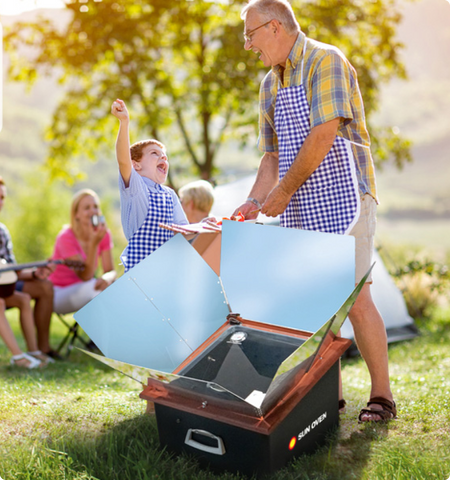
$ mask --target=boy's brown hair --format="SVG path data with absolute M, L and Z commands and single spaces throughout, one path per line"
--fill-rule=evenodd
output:
M 131 146 L 130 149 L 131 160 L 138 162 L 139 162 L 142 157 L 144 148 L 149 145 L 156 145 L 158 146 L 166 152 L 166 148 L 164 144 L 155 139 L 148 139 L 146 140 L 138 141 Z

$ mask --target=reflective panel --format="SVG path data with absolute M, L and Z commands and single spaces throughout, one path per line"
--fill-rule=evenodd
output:
M 287 358 L 283 362 L 277 372 L 274 379 L 279 376 L 284 374 L 295 367 L 301 364 L 307 360 L 311 360 L 306 372 L 310 368 L 316 355 L 324 351 L 337 334 L 356 300 L 363 286 L 373 267 L 372 266 L 340 308 L 328 321 L 303 344 Z
M 164 316 L 174 330 L 187 345 L 194 350 L 225 322 L 229 311 L 219 278 L 182 235 L 175 235 L 143 261 L 138 264 L 127 273 Z
M 104 355 L 124 362 L 167 371 L 171 371 L 193 351 L 169 325 L 164 316 L 129 276 L 123 276 L 96 297 L 78 312 L 74 316 L 76 320 L 96 344 Z
M 347 297 L 354 288 L 355 261 L 354 237 L 240 222 L 224 221 L 222 237 L 221 262 L 221 276 L 232 310 L 239 313 L 245 318 L 270 324 L 280 325 L 312 332 L 317 331 L 323 324 L 325 319 L 330 318 L 342 304 L 342 299 Z
M 181 235 L 176 235 L 148 257 L 125 274 L 74 315 L 76 320 L 106 356 L 124 362 L 167 372 L 171 372 L 181 363 L 226 320 L 228 309 L 218 277 Z
M 331 329 L 334 335 L 337 335 L 349 313 L 358 296 L 364 285 L 370 273 L 374 267 L 375 263 L 374 262 L 366 274 L 355 288 L 351 294 L 346 300 L 341 307 L 336 313 Z
M 80 348 L 78 349 L 88 355 L 118 371 L 138 382 L 146 387 L 149 377 L 164 383 L 168 383 L 173 380 L 180 377 L 176 375 L 126 363 L 93 353 Z
M 270 410 L 284 394 L 293 388 L 294 384 L 298 384 L 313 365 L 317 355 L 329 332 L 333 319 L 331 319 L 309 338 L 296 350 L 287 358 L 282 362 L 275 375 L 263 399 L 261 406 L 261 410 L 263 414 Z
M 100 357 L 101 361 L 144 384 L 147 377 L 165 385 L 163 391 L 202 403 L 203 399 L 219 408 L 227 408 L 258 417 L 270 410 L 277 400 L 307 373 L 317 357 L 324 354 L 351 308 L 364 282 L 354 289 L 354 239 L 350 237 L 236 222 L 224 222 L 221 251 L 221 275 L 220 279 L 189 243 L 180 234 L 174 237 L 124 275 L 77 313 L 75 318 L 108 358 Z M 227 298 L 233 311 L 250 320 L 241 324 L 225 324 L 229 312 Z M 290 331 L 279 326 L 314 332 L 313 336 Z M 274 325 L 263 329 L 255 321 Z
M 147 379 L 151 378 L 165 384 L 164 391 L 180 394 L 201 404 L 205 401 L 210 405 L 257 417 L 265 415 L 294 384 L 298 384 L 313 365 L 316 358 L 326 354 L 326 350 L 334 338 L 333 330 L 341 325 L 341 319 L 345 317 L 344 311 L 348 311 L 353 304 L 365 280 L 364 278 L 341 308 L 342 312 L 338 312 L 329 320 L 312 336 L 302 338 L 241 325 L 230 325 L 211 343 L 205 348 L 201 349 L 193 359 L 175 375 L 153 369 L 132 365 L 86 352 L 93 357 L 145 385 Z

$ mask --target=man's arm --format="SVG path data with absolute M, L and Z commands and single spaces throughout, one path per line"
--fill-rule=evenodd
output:
M 262 205 L 266 199 L 268 194 L 274 189 L 278 182 L 278 152 L 266 152 L 261 159 L 255 182 L 250 192 L 249 197 L 254 199 Z M 239 211 L 244 215 L 246 219 L 254 219 L 258 216 L 258 212 L 250 213 L 258 208 L 254 203 L 247 201 L 236 209 L 233 215 L 237 215 Z
M 129 115 L 125 103 L 121 100 L 118 99 L 112 103 L 111 112 L 120 122 L 119 130 L 116 142 L 116 154 L 120 172 L 126 188 L 127 186 L 128 188 L 132 169 L 132 163 L 130 153 L 129 128 Z
M 305 182 L 321 163 L 330 150 L 335 140 L 340 121 L 340 117 L 312 128 L 310 133 L 305 140 L 296 157 L 293 163 L 283 178 L 268 195 L 262 207 L 261 212 L 268 216 L 275 217 L 285 211 L 293 195 Z

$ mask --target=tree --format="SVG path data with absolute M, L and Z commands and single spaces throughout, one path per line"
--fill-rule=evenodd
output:
M 266 72 L 254 54 L 243 49 L 243 23 L 239 16 L 243 3 L 234 1 L 175 0 L 87 0 L 83 3 L 67 3 L 66 8 L 73 13 L 68 25 L 61 31 L 47 19 L 35 24 L 17 23 L 5 37 L 5 46 L 11 57 L 10 75 L 12 79 L 32 84 L 37 76 L 58 69 L 60 81 L 65 84 L 66 93 L 55 111 L 47 135 L 50 145 L 48 164 L 54 176 L 69 176 L 73 174 L 74 159 L 81 154 L 95 159 L 101 145 L 110 144 L 117 127 L 109 112 L 112 101 L 118 97 L 127 101 L 133 118 L 132 141 L 152 135 L 168 145 L 172 161 L 187 158 L 197 174 L 208 180 L 214 173 L 214 161 L 221 144 L 232 136 L 245 142 L 249 131 L 248 126 L 257 127 L 257 106 L 259 83 Z M 400 19 L 392 0 L 336 0 L 301 2 L 294 0 L 293 5 L 303 29 L 308 35 L 341 48 L 357 69 L 368 115 L 377 107 L 379 83 L 395 76 L 404 76 L 404 70 L 398 58 L 399 44 L 394 40 L 395 28 Z M 410 159 L 408 142 L 387 131 L 375 134 L 376 157 L 378 161 L 386 160 L 389 147 L 398 166 Z M 32 49 L 28 57 L 18 53 L 24 45 Z
M 395 0 L 352 0 L 348 1 L 336 0 L 318 0 L 306 2 L 294 0 L 293 5 L 295 10 L 302 13 L 298 18 L 302 29 L 307 35 L 325 43 L 333 44 L 341 49 L 356 69 L 361 90 L 364 99 L 367 121 L 372 140 L 372 152 L 378 167 L 391 158 L 399 169 L 405 162 L 413 160 L 410 153 L 411 142 L 398 135 L 395 128 L 388 126 L 376 128 L 370 123 L 370 115 L 379 107 L 379 95 L 380 85 L 395 77 L 406 79 L 406 72 L 398 57 L 403 46 L 395 37 L 396 29 L 402 18 Z
M 70 206 L 70 194 L 65 188 L 51 187 L 40 170 L 36 168 L 22 177 L 20 184 L 7 182 L 7 190 L 8 194 L 5 201 L 5 207 L 2 211 L 2 220 L 7 226 L 10 232 L 14 246 L 14 253 L 18 263 L 23 263 L 44 260 L 51 257 L 55 238 L 62 225 L 69 222 Z

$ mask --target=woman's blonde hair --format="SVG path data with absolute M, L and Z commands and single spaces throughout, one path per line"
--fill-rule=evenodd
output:
M 98 205 L 100 211 L 100 201 L 99 197 L 96 192 L 91 189 L 82 189 L 74 194 L 71 205 L 71 212 L 70 225 L 73 231 L 77 234 L 78 232 L 78 226 L 75 218 L 78 211 L 79 205 L 82 199 L 86 197 L 86 196 L 90 196 L 94 198 Z

